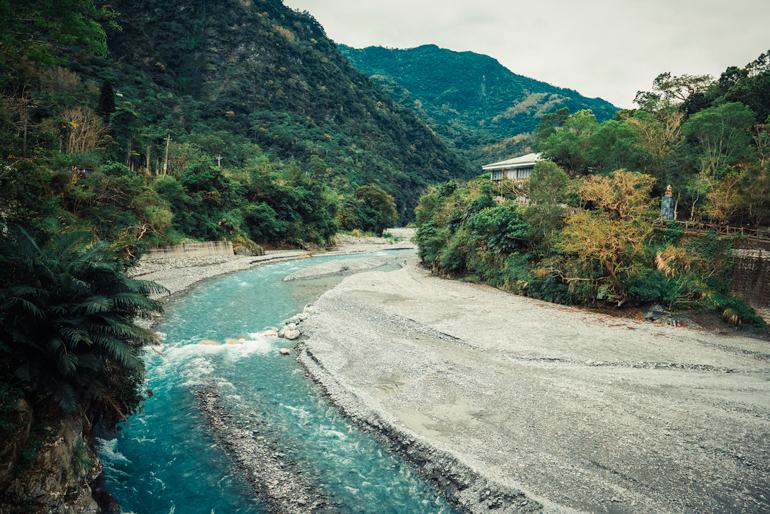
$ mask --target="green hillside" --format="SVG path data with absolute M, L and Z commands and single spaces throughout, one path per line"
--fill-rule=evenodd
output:
M 253 2 L 249 0 L 192 1 L 182 2 L 157 0 L 119 1 L 115 4 L 124 30 L 111 34 L 110 50 L 122 69 L 112 70 L 116 79 L 124 82 L 124 95 L 138 98 L 149 80 L 155 85 L 189 97 L 176 102 L 158 99 L 147 105 L 151 123 L 173 123 L 178 130 L 201 132 L 223 130 L 249 138 L 261 148 L 283 159 L 292 158 L 307 164 L 315 154 L 327 164 L 326 180 L 342 190 L 377 182 L 396 198 L 400 215 L 408 218 L 424 185 L 452 177 L 468 176 L 468 166 L 444 146 L 415 116 L 391 101 L 349 64 L 310 13 L 293 11 L 278 0 Z M 199 127 L 173 114 L 177 102 L 187 102 L 205 127 Z
M 586 98 L 573 90 L 561 88 L 513 73 L 491 57 L 470 52 L 456 52 L 430 45 L 404 50 L 373 47 L 358 49 L 340 45 L 340 50 L 357 69 L 365 73 L 397 102 L 416 111 L 429 120 L 432 128 L 441 135 L 443 140 L 477 166 L 525 151 L 532 140 L 528 136 L 536 127 L 542 115 L 566 107 L 573 113 L 585 109 L 591 109 L 600 122 L 611 118 L 618 109 L 604 100 Z
M 23 35 L 7 42 L 0 85 L 5 99 L 2 110 L 3 153 L 13 173 L 2 177 L 11 188 L 1 208 L 12 219 L 54 234 L 68 227 L 83 227 L 110 241 L 125 238 L 138 247 L 192 237 L 198 239 L 237 239 L 279 245 L 300 240 L 322 241 L 339 228 L 382 229 L 363 208 L 361 186 L 377 185 L 394 198 L 400 224 L 411 220 L 420 195 L 429 184 L 474 175 L 474 171 L 409 110 L 397 104 L 350 65 L 311 14 L 291 10 L 279 0 L 137 0 L 119 0 L 95 10 L 89 0 L 73 0 L 66 5 L 47 0 L 40 5 L 0 11 L 0 21 Z M 98 177 L 80 181 L 67 178 L 72 169 L 142 178 L 123 201 L 154 198 L 144 210 L 155 215 L 131 214 L 103 191 L 105 182 Z M 40 180 L 19 182 L 28 165 L 40 173 Z M 132 226 L 152 228 L 129 235 L 125 232 Z M 169 176 L 158 182 L 167 157 Z M 87 189 L 88 207 L 99 206 L 85 211 L 82 191 Z M 111 225 L 101 223 L 107 211 L 112 213 Z M 70 19 L 67 13 L 81 9 L 83 15 Z M 116 92 L 104 96 L 110 83 Z

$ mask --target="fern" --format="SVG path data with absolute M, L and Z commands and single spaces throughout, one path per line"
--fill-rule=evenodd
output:
M 92 242 L 91 234 L 84 232 L 63 233 L 41 248 L 22 227 L 12 230 L 13 238 L 3 244 L 3 254 L 10 257 L 11 267 L 6 275 L 14 282 L 0 292 L 0 308 L 5 314 L 0 320 L 0 330 L 10 371 L 29 393 L 65 413 L 87 408 L 99 412 L 106 418 L 117 420 L 138 409 L 142 396 L 141 385 L 144 375 L 144 366 L 140 356 L 144 346 L 156 343 L 154 335 L 132 324 L 136 316 L 148 316 L 161 310 L 162 305 L 146 296 L 165 290 L 155 283 L 130 279 L 123 273 L 121 263 L 110 255 L 107 244 Z

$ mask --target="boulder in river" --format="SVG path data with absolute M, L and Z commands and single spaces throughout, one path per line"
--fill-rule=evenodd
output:
M 202 340 L 197 343 L 199 345 L 218 346 L 220 346 L 220 343 L 214 341 L 208 340 Z
M 289 326 L 283 326 L 278 332 L 278 336 L 279 338 L 283 338 L 284 337 L 286 332 L 289 330 Z
M 300 331 L 298 330 L 288 330 L 284 336 L 287 339 L 292 340 L 297 339 L 300 335 Z
M 284 355 L 290 355 L 290 350 L 287 348 L 281 348 L 280 351 L 281 354 Z
M 240 344 L 244 341 L 238 339 L 234 339 L 230 338 L 232 339 L 226 339 L 225 344 L 229 345 L 233 345 Z

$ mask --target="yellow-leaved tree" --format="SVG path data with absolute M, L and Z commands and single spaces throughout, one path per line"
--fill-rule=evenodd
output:
M 643 267 L 638 258 L 645 252 L 643 243 L 652 231 L 652 224 L 646 216 L 650 214 L 652 203 L 650 194 L 655 178 L 639 173 L 619 170 L 608 176 L 589 176 L 573 188 L 585 203 L 592 202 L 597 209 L 567 219 L 565 228 L 562 232 L 562 239 L 556 246 L 566 254 L 563 275 L 567 281 L 594 281 L 605 289 L 610 297 L 621 299 L 628 293 L 624 278 L 633 275 Z M 598 265 L 607 275 L 595 278 Z

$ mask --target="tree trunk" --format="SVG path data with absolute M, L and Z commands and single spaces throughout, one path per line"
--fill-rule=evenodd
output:
M 622 290 L 622 286 L 610 262 L 605 260 L 604 264 L 605 270 L 609 273 L 619 295 Z
M 23 157 L 26 158 L 27 156 L 27 144 L 28 122 L 28 111 L 27 104 L 25 100 L 23 100 L 24 119 L 23 140 Z

